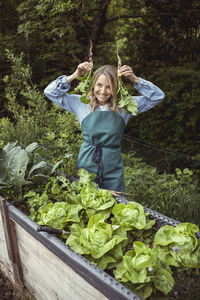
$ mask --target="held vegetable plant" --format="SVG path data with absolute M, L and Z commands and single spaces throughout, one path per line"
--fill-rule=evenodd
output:
M 76 88 L 72 91 L 71 90 L 70 94 L 82 93 L 81 94 L 80 100 L 84 103 L 87 104 L 91 101 L 90 100 L 88 97 L 89 92 L 92 85 L 92 80 L 91 75 L 92 77 L 92 71 L 88 71 L 83 77 L 79 77 L 77 78 L 80 82 Z
M 138 111 L 137 108 L 138 105 L 136 100 L 130 95 L 127 89 L 122 82 L 120 78 L 120 76 L 118 76 L 118 103 L 119 107 L 124 109 L 126 112 L 127 113 L 132 113 L 133 116 L 136 116 Z

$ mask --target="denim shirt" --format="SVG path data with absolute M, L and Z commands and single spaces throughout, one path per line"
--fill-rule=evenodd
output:
M 71 95 L 67 93 L 70 88 L 70 83 L 67 82 L 67 75 L 62 75 L 52 82 L 45 88 L 44 92 L 45 96 L 62 108 L 70 112 L 75 114 L 78 119 L 80 124 L 81 124 L 84 118 L 88 116 L 91 112 L 91 108 L 90 108 L 89 104 L 82 103 L 80 99 L 80 95 L 73 94 Z M 163 98 L 164 100 L 165 95 L 162 90 L 152 83 L 151 82 L 139 77 L 139 82 L 134 84 L 134 86 L 137 90 L 141 96 L 133 96 L 133 99 L 137 101 L 138 105 L 137 109 L 139 114 L 148 110 L 152 108 L 158 104 Z M 126 126 L 129 120 L 132 115 L 131 113 L 126 113 L 124 109 L 120 109 L 120 114 L 124 120 Z M 95 110 L 100 110 L 99 105 Z

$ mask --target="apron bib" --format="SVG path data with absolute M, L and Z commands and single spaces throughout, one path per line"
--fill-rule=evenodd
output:
M 78 160 L 76 166 L 77 169 L 84 168 L 90 173 L 95 173 L 97 176 L 96 181 L 99 185 L 100 188 L 124 192 L 125 188 L 123 170 L 123 162 L 121 156 L 121 152 L 120 145 L 123 133 L 125 128 L 125 124 L 124 120 L 118 113 L 110 111 L 95 111 L 90 114 L 83 120 L 81 125 L 82 127 L 83 138 L 84 140 L 79 153 Z

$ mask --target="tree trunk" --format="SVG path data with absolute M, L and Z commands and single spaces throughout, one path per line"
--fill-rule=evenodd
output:
M 101 0 L 100 2 L 99 0 L 98 10 L 97 14 L 93 21 L 92 28 L 90 35 L 90 39 L 92 43 L 92 51 L 94 54 L 95 48 L 98 43 L 99 38 L 103 32 L 104 27 L 106 24 L 106 14 L 108 6 L 110 2 L 110 0 Z M 88 54 L 90 53 L 90 44 L 89 42 L 88 49 Z M 87 55 L 87 58 L 88 60 L 88 56 Z

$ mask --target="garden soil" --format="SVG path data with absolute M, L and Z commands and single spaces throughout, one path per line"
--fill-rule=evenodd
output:
M 36 300 L 27 289 L 24 288 L 23 291 L 20 291 L 14 288 L 10 280 L 7 278 L 5 276 L 0 269 L 0 300 Z
M 0 272 L 0 300 L 19 300 L 21 299 L 17 294 L 12 285 L 10 281 L 4 276 L 2 272 Z

